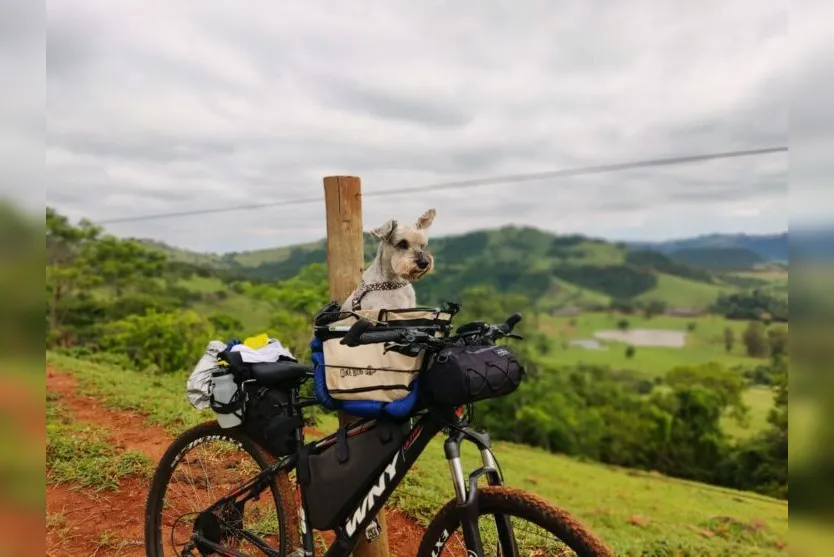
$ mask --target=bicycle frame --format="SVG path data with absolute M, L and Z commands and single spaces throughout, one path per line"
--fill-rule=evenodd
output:
M 432 439 L 445 428 L 450 429 L 444 444 L 445 456 L 448 462 L 456 496 L 462 530 L 467 548 L 477 557 L 483 553 L 478 525 L 477 482 L 481 476 L 486 475 L 488 484 L 495 486 L 503 485 L 503 479 L 491 451 L 489 434 L 475 431 L 456 413 L 448 418 L 435 411 L 425 411 L 413 425 L 402 444 L 367 492 L 356 494 L 357 503 L 335 530 L 336 537 L 324 557 L 349 557 L 362 535 L 366 535 L 367 529 Z M 300 459 L 298 451 L 270 466 L 204 511 L 209 512 L 231 501 L 239 503 L 256 497 L 268 487 L 276 475 L 295 467 Z M 307 519 L 308 504 L 303 484 L 297 484 L 301 496 L 300 519 L 303 553 L 289 553 L 301 557 L 312 557 L 315 553 L 312 529 Z M 465 478 L 460 456 L 460 444 L 464 440 L 474 443 L 480 452 L 483 465 Z M 496 517 L 498 531 L 503 547 L 509 549 L 511 555 L 516 554 L 513 532 L 508 518 L 502 515 Z M 240 557 L 244 554 L 214 543 L 195 532 L 192 541 L 206 545 L 222 556 Z M 269 557 L 278 557 L 278 551 L 256 535 L 242 530 L 242 535 Z M 292 406 L 297 409 L 317 404 L 312 400 L 298 401 L 296 388 L 292 390 Z M 304 445 L 303 428 L 297 428 L 295 434 L 299 449 Z M 450 536 L 448 531 L 435 544 L 438 553 Z M 336 437 L 334 433 L 316 442 L 316 445 L 328 443 Z M 373 418 L 362 418 L 360 422 L 371 422 Z

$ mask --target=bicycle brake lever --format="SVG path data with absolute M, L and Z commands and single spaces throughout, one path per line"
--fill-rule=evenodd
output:
M 400 347 L 407 346 L 407 344 L 395 343 L 386 343 L 383 347 L 383 352 L 384 354 L 391 350 L 395 347 Z
M 521 335 L 514 333 L 510 333 L 505 335 L 506 338 L 521 339 L 525 338 Z

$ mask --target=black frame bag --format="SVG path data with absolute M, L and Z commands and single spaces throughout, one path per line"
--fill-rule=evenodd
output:
M 408 421 L 401 422 L 391 420 L 377 419 L 342 426 L 332 435 L 316 443 L 302 448 L 297 469 L 297 476 L 300 483 L 304 485 L 308 506 L 307 513 L 310 524 L 315 530 L 332 530 L 356 507 L 402 445 L 409 430 Z
M 420 377 L 421 396 L 427 404 L 438 406 L 461 406 L 477 401 L 505 396 L 515 391 L 519 386 L 525 375 L 525 369 L 515 356 L 506 346 L 496 345 L 465 345 L 445 348 L 439 351 L 431 363 Z

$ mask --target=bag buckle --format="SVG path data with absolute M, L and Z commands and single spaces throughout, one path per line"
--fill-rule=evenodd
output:
M 373 542 L 381 536 L 381 528 L 377 519 L 375 517 L 371 522 L 366 528 L 365 533 L 366 540 L 369 542 Z

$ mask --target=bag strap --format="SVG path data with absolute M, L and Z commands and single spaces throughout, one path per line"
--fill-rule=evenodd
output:
M 345 463 L 349 458 L 349 453 L 347 443 L 347 428 L 343 426 L 336 430 L 336 455 L 337 461 L 341 464 Z
M 299 451 L 298 462 L 296 470 L 296 477 L 301 484 L 308 485 L 311 483 L 311 474 L 309 462 L 310 452 L 310 445 L 304 445 Z
M 264 433 L 267 438 L 277 437 L 292 432 L 293 430 L 303 426 L 303 418 L 299 415 L 295 415 L 289 418 L 281 417 L 278 420 L 274 419 L 266 424 L 263 429 Z
M 377 434 L 382 443 L 385 444 L 391 441 L 393 437 L 392 430 L 393 425 L 387 421 L 378 421 L 376 426 Z
M 216 401 L 213 392 L 210 397 L 210 405 L 215 412 L 222 414 L 228 414 L 233 413 L 243 407 L 245 400 L 245 398 L 240 390 L 237 390 L 234 395 L 231 401 L 227 403 L 221 403 Z

